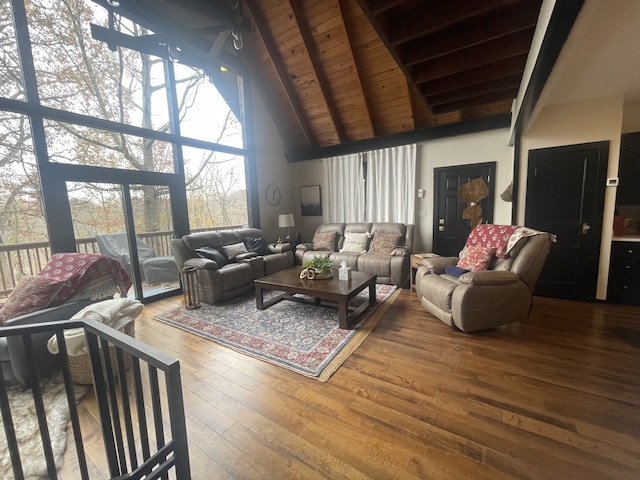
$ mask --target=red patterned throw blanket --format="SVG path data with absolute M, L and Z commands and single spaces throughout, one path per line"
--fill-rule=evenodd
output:
M 104 255 L 76 253 L 58 253 L 52 255 L 50 260 L 38 275 L 22 277 L 0 310 L 0 323 L 8 319 L 47 308 L 59 305 L 69 300 L 80 300 L 84 299 L 99 300 L 111 297 L 117 293 L 124 298 L 132 284 L 128 275 L 118 262 Z
M 473 245 L 491 248 L 495 248 L 495 256 L 499 258 L 504 258 L 520 239 L 534 235 L 545 234 L 549 235 L 552 242 L 556 242 L 556 236 L 548 233 L 521 226 L 508 225 L 480 224 L 472 230 L 466 242 L 467 245 Z
M 508 252 L 508 247 L 510 238 L 519 227 L 511 225 L 479 224 L 472 230 L 467 239 L 466 244 L 491 248 L 495 248 L 495 256 L 501 258 L 505 257 Z

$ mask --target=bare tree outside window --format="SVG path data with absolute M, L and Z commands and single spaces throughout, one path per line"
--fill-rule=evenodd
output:
M 107 14 L 103 8 L 88 0 L 32 0 L 25 2 L 40 102 L 44 106 L 161 132 L 172 132 L 168 114 L 167 87 L 162 58 L 124 48 L 110 51 L 104 43 L 91 38 L 90 23 L 108 26 Z M 28 116 L 0 111 L 0 166 L 3 175 L 0 181 L 0 232 L 4 242 L 43 241 L 47 236 Z M 44 123 L 48 154 L 50 162 L 174 174 L 173 144 L 155 139 L 46 119 Z M 190 214 L 195 226 L 242 224 L 247 222 L 246 191 L 243 157 L 205 149 L 183 148 Z M 242 148 L 242 126 L 229 104 L 202 71 L 176 64 L 177 92 L 182 135 L 211 142 Z M 10 1 L 0 1 L 0 60 L 0 96 L 24 100 L 15 34 L 12 28 Z M 117 198 L 117 186 L 104 184 L 86 184 L 77 189 L 68 183 L 69 201 L 84 208 L 83 221 L 95 224 L 82 226 L 83 233 L 93 234 L 109 230 L 101 201 Z M 167 228 L 167 221 L 163 220 L 162 207 L 168 197 L 168 189 L 160 185 L 131 185 L 142 197 L 143 213 L 136 217 L 141 231 L 152 232 Z M 114 28 L 128 35 L 137 36 L 153 33 L 117 15 Z M 113 194 L 99 191 L 106 188 Z

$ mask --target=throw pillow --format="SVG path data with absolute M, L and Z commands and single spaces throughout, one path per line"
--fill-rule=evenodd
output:
M 38 276 L 25 276 L 20 279 L 0 310 L 0 325 L 6 320 L 47 308 L 51 306 L 55 306 L 61 303 L 56 298 L 61 289 L 65 286 L 65 281 L 56 280 L 37 275 Z
M 258 255 L 266 255 L 270 253 L 267 242 L 264 238 L 260 237 L 247 237 L 244 239 L 244 243 L 248 251 L 256 253 Z
M 325 233 L 315 233 L 313 238 L 314 250 L 319 251 L 335 251 L 335 241 L 337 232 L 327 232 Z
M 346 232 L 343 247 L 339 252 L 349 252 L 364 253 L 367 249 L 368 244 L 370 236 L 370 232 L 362 233 Z
M 202 247 L 195 250 L 200 257 L 209 259 L 215 261 L 218 265 L 219 268 L 221 268 L 229 263 L 230 263 L 226 256 L 221 252 L 217 249 L 213 247 Z
M 496 249 L 494 248 L 472 245 L 465 245 L 460 255 L 459 260 L 456 266 L 471 271 L 477 271 L 486 269 Z
M 231 260 L 235 259 L 239 255 L 243 253 L 249 253 L 244 243 L 240 242 L 235 244 L 227 245 L 223 245 L 223 249 L 228 259 Z
M 370 248 L 369 249 L 369 253 L 373 253 L 386 255 L 390 255 L 393 251 L 398 245 L 402 236 L 401 234 L 378 232 L 376 232 L 373 237 Z
M 447 265 L 445 268 L 445 273 L 449 275 L 453 276 L 457 278 L 461 276 L 463 274 L 468 272 L 468 270 L 452 265 Z

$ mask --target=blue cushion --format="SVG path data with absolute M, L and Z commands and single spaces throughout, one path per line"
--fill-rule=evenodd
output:
M 445 273 L 455 277 L 459 277 L 463 274 L 468 272 L 470 271 L 456 266 L 454 265 L 447 265 L 445 268 Z
M 217 249 L 213 247 L 202 247 L 195 250 L 200 257 L 209 259 L 213 260 L 217 263 L 219 268 L 221 268 L 231 262 L 228 259 L 222 252 Z

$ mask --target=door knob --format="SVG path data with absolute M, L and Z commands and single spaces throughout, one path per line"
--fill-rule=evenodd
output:
M 585 223 L 583 223 L 582 228 L 582 234 L 587 234 L 591 228 L 589 224 Z

